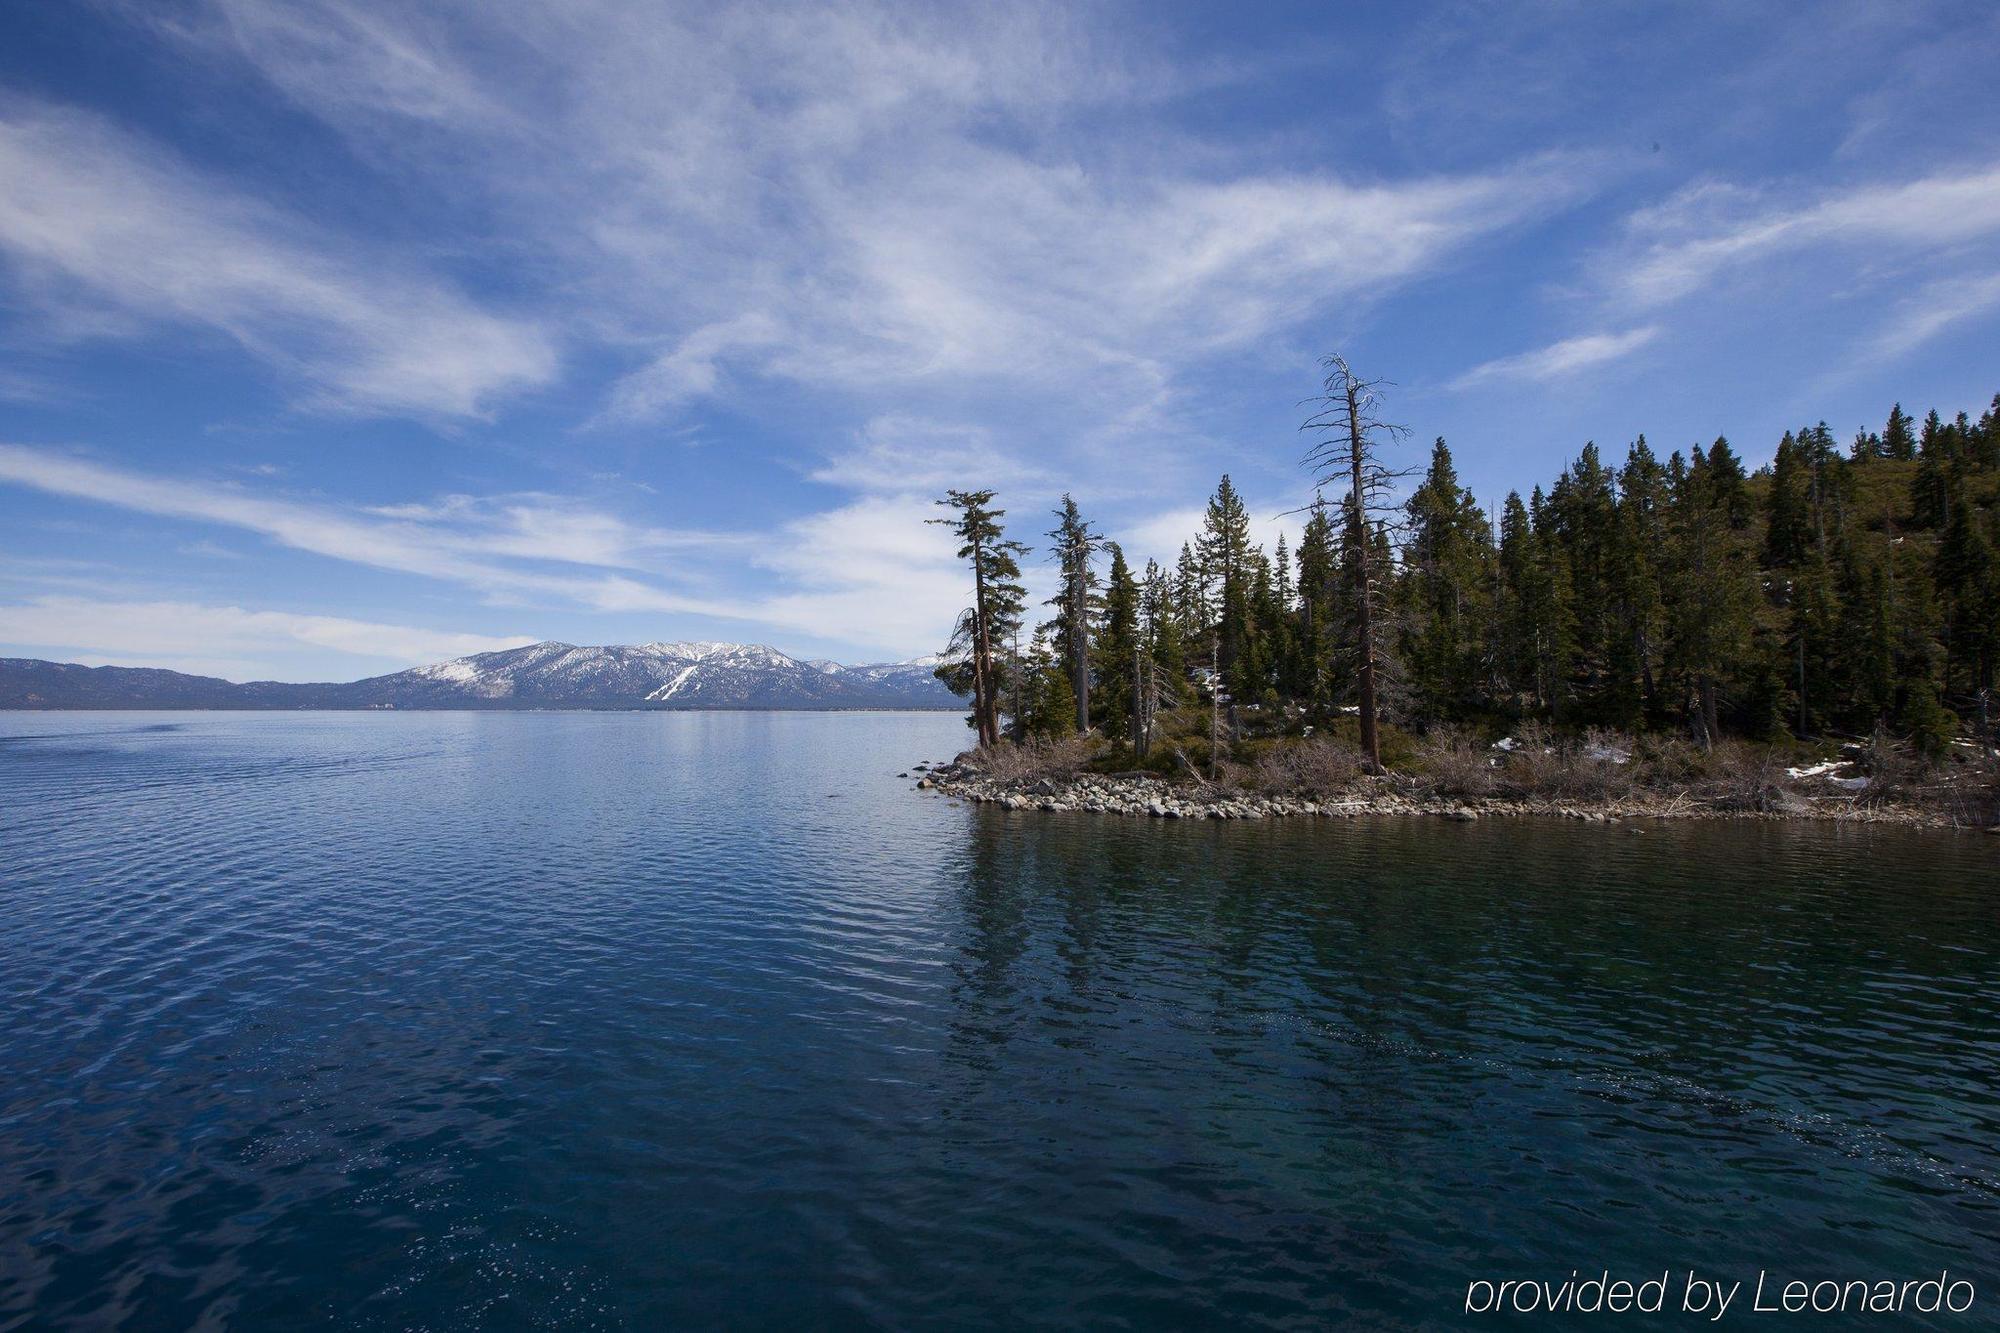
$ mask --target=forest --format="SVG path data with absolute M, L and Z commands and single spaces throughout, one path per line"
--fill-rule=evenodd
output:
M 1328 357 L 1323 390 L 1305 424 L 1303 538 L 1268 551 L 1251 540 L 1251 514 L 1227 475 L 1213 489 L 1202 530 L 1168 568 L 1150 559 L 1141 570 L 1065 494 L 1044 548 L 1059 587 L 1043 620 L 1030 613 L 1020 571 L 1034 549 L 1008 533 L 992 490 L 951 491 L 940 503 L 972 576 L 973 602 L 960 617 L 939 677 L 968 700 L 982 747 L 1092 733 L 1127 767 L 1210 769 L 1258 742 L 1289 736 L 1345 737 L 1376 772 L 1407 738 L 1446 731 L 1492 740 L 1537 723 L 1550 734 L 1672 735 L 1705 752 L 1721 742 L 1871 741 L 1937 764 L 1972 737 L 1982 757 L 1992 744 L 1994 678 L 2000 650 L 2000 394 L 1978 418 L 1889 410 L 1882 426 L 1840 443 L 1824 421 L 1786 432 L 1769 464 L 1750 471 L 1728 438 L 1659 454 L 1642 435 L 1615 457 L 1588 442 L 1558 476 L 1488 513 L 1460 483 L 1447 440 L 1435 439 L 1426 459 L 1380 413 L 1381 386 Z

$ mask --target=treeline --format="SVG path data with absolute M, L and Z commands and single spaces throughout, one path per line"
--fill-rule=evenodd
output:
M 1341 363 L 1329 361 L 1330 437 L 1313 454 L 1318 483 L 1297 549 L 1253 543 L 1249 511 L 1226 475 L 1209 500 L 1203 529 L 1172 565 L 1137 568 L 1065 498 L 1048 538 L 1059 581 L 1048 620 L 1031 626 L 1019 567 L 1030 548 L 1005 536 L 992 491 L 951 492 L 945 501 L 976 587 L 940 677 L 971 700 L 982 743 L 1095 729 L 1145 755 L 1155 715 L 1181 705 L 1210 704 L 1216 729 L 1269 731 L 1334 722 L 1358 711 L 1417 731 L 1438 723 L 1503 726 L 1529 718 L 1567 727 L 1682 730 L 1693 739 L 1902 735 L 1935 757 L 1966 722 L 1988 736 L 2000 630 L 2000 394 L 1982 417 L 1914 421 L 1895 406 L 1881 432 L 1864 431 L 1842 448 L 1823 422 L 1785 434 L 1770 465 L 1750 474 L 1726 438 L 1660 458 L 1642 436 L 1614 463 L 1592 443 L 1550 483 L 1487 512 L 1459 481 L 1445 440 L 1388 500 L 1387 433 Z

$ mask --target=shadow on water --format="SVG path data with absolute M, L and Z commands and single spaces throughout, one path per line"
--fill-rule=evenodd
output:
M 933 1146 L 953 1157 L 1005 1155 L 985 1187 L 1007 1210 L 1040 1206 L 1074 1221 L 1053 1256 L 1043 1228 L 980 1237 L 984 1249 L 1067 1271 L 1057 1291 L 1101 1290 L 1099 1311 L 1279 1319 L 1345 1313 L 1422 1325 L 1489 1255 L 1549 1268 L 1791 1265 L 1803 1272 L 1979 1270 L 2000 1238 L 2000 1067 L 1991 999 L 2000 992 L 1996 871 L 1976 841 L 1881 829 L 1689 824 L 1626 831 L 1538 822 L 1461 825 L 1411 821 L 1179 825 L 982 810 L 969 812 L 944 1103 L 959 1131 Z M 1020 1318 L 1054 1317 L 1029 1287 L 984 1292 Z M 1156 1259 L 1199 1252 L 1204 1262 L 1171 1280 Z

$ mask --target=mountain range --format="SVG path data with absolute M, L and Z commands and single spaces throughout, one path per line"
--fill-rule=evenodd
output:
M 794 658 L 769 646 L 706 642 L 580 647 L 554 641 L 480 654 L 347 683 L 236 682 L 160 669 L 81 665 L 32 659 L 0 659 L 0 709 L 805 709 L 951 709 L 963 706 L 932 674 L 938 657 L 852 666 Z

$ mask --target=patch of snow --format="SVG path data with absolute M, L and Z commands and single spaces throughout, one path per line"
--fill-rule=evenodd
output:
M 411 674 L 425 679 L 454 684 L 467 684 L 479 679 L 481 670 L 466 659 L 456 659 L 415 669 Z
M 681 669 L 669 683 L 646 696 L 648 701 L 665 701 L 672 698 L 698 669 L 700 664 L 697 662 Z

